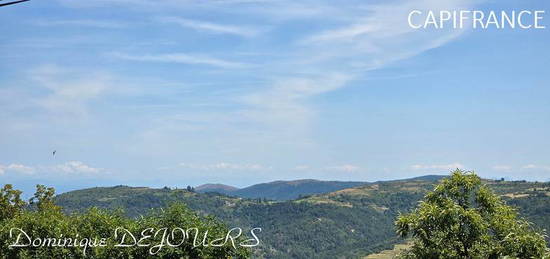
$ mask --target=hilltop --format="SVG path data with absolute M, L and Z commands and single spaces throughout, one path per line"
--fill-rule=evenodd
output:
M 195 191 L 203 193 L 212 192 L 223 194 L 229 194 L 238 190 L 239 190 L 239 188 L 223 184 L 204 184 L 199 186 L 195 187 Z

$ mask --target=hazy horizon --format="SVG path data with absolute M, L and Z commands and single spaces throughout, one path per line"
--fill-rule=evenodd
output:
M 414 176 L 402 178 L 381 179 L 369 181 L 359 180 L 344 180 L 303 178 L 287 179 L 276 179 L 263 182 L 258 182 L 246 185 L 232 184 L 221 182 L 206 182 L 193 185 L 182 182 L 181 183 L 159 184 L 154 183 L 150 184 L 136 184 L 128 183 L 106 182 L 102 181 L 90 182 L 85 183 L 85 182 L 76 183 L 72 182 L 66 183 L 60 183 L 56 181 L 52 182 L 38 182 L 28 181 L 24 182 L 20 181 L 13 188 L 23 191 L 23 197 L 30 198 L 34 193 L 36 184 L 42 184 L 56 189 L 56 194 L 60 194 L 72 191 L 98 187 L 106 187 L 123 186 L 134 187 L 161 188 L 167 187 L 184 189 L 188 186 L 197 187 L 209 184 L 219 184 L 237 188 L 237 189 L 241 189 L 260 184 L 269 183 L 280 181 L 287 182 L 305 180 L 325 181 L 348 182 L 358 182 L 371 183 L 381 181 L 406 180 L 426 176 L 446 176 L 450 175 L 450 171 L 449 173 L 433 174 L 422 174 Z M 521 181 L 536 182 L 524 179 L 514 178 L 505 178 L 506 181 Z M 499 180 L 502 178 L 484 178 L 490 180 Z M 550 180 L 546 181 L 540 181 L 543 182 L 549 182 Z

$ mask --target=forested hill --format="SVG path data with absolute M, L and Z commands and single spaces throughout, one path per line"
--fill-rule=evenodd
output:
M 243 198 L 278 200 L 280 201 L 296 199 L 305 196 L 317 194 L 327 193 L 368 184 L 367 182 L 349 181 L 324 181 L 309 179 L 301 179 L 303 180 L 283 181 L 276 181 L 257 184 L 240 189 L 235 187 L 222 184 L 206 184 L 195 187 L 195 191 L 203 193 L 212 192 Z M 436 181 L 445 176 L 435 175 L 428 175 L 405 180 L 417 180 Z
M 307 179 L 302 180 L 288 181 L 277 181 L 253 185 L 245 188 L 231 190 L 216 188 L 199 188 L 198 192 L 217 192 L 243 198 L 257 198 L 275 200 L 290 200 L 299 198 L 303 196 L 317 194 L 326 193 L 367 184 L 366 182 L 355 182 L 333 181 L 323 181 Z
M 215 215 L 230 226 L 249 227 L 262 227 L 261 237 L 262 245 L 256 248 L 254 258 L 359 258 L 375 252 L 392 248 L 395 243 L 401 241 L 396 238 L 393 222 L 398 213 L 412 209 L 423 196 L 437 181 L 428 177 L 398 181 L 378 182 L 288 201 L 266 201 L 262 199 L 250 199 L 231 197 L 213 193 L 197 193 L 179 189 L 157 189 L 120 186 L 104 188 L 93 188 L 65 193 L 57 196 L 56 202 L 68 212 L 82 210 L 93 206 L 110 209 L 123 208 L 128 215 L 135 216 L 146 213 L 151 208 L 162 207 L 176 200 L 183 201 L 191 208 L 203 214 Z M 494 181 L 485 182 L 511 204 L 518 207 L 521 213 L 539 227 L 550 229 L 550 183 L 541 183 Z

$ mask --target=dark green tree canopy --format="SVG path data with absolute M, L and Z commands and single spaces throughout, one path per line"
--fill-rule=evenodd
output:
M 489 189 L 474 172 L 465 172 L 457 169 L 450 177 L 443 180 L 433 191 L 428 193 L 413 212 L 400 215 L 395 222 L 398 234 L 403 237 L 412 236 L 413 242 L 411 249 L 402 254 L 402 258 L 419 258 L 423 259 L 438 258 L 503 258 L 507 256 L 513 258 L 544 258 L 547 251 L 544 235 L 535 231 L 529 222 L 519 217 L 515 209 L 509 206 Z
M 22 209 L 26 204 L 21 198 L 21 191 L 13 189 L 12 185 L 6 184 L 0 191 L 0 222 L 5 219 L 11 218 L 17 215 Z
M 55 205 L 53 200 L 55 193 L 54 188 L 38 185 L 35 195 L 29 202 L 30 206 L 20 198 L 21 192 L 13 189 L 11 185 L 6 185 L 0 192 L 0 259 L 27 258 L 150 258 L 153 251 L 156 258 L 208 258 L 212 259 L 231 258 L 249 258 L 251 249 L 241 246 L 235 246 L 230 242 L 214 241 L 221 237 L 225 237 L 229 230 L 224 224 L 212 217 L 203 217 L 188 208 L 184 204 L 176 202 L 163 209 L 152 210 L 149 214 L 136 218 L 125 217 L 123 211 L 108 211 L 95 208 L 91 208 L 82 213 L 64 214 L 59 206 Z M 114 231 L 122 228 L 125 232 L 120 233 L 131 233 L 137 236 L 144 230 L 151 229 L 152 232 L 147 232 L 151 237 L 147 239 L 148 246 L 133 245 L 126 247 L 115 247 L 121 240 L 113 237 Z M 47 246 L 10 247 L 21 232 L 16 229 L 22 230 L 29 235 L 34 243 L 35 238 L 39 238 L 45 242 L 49 242 Z M 79 241 L 80 246 L 49 246 L 57 242 L 65 244 L 68 239 Z M 247 239 L 243 236 L 235 237 L 235 243 L 239 244 Z M 170 238 L 176 242 L 176 246 L 166 245 Z M 95 245 L 101 242 L 101 238 L 105 238 L 105 246 Z M 196 245 L 195 236 L 199 243 L 208 245 Z M 188 229 L 197 230 L 181 234 Z M 84 237 L 88 243 L 82 247 Z M 182 228 L 179 232 L 171 231 L 178 228 Z M 128 241 L 132 244 L 132 239 L 128 237 Z M 10 234 L 14 230 L 15 235 Z

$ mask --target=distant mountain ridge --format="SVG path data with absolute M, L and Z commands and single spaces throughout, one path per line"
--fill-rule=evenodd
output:
M 392 248 L 395 244 L 404 242 L 396 237 L 394 226 L 394 220 L 400 213 L 412 210 L 427 192 L 440 180 L 440 176 L 429 176 L 403 180 L 381 181 L 288 201 L 266 201 L 262 199 L 248 199 L 213 193 L 201 193 L 189 189 L 153 188 L 120 186 L 91 188 L 64 193 L 55 197 L 55 201 L 67 213 L 82 211 L 92 207 L 107 209 L 123 209 L 126 215 L 134 217 L 148 213 L 153 208 L 162 208 L 176 201 L 182 202 L 201 215 L 213 215 L 232 227 L 262 227 L 262 245 L 253 250 L 253 258 L 276 259 L 305 259 L 362 258 L 367 255 Z M 487 185 L 534 224 L 538 229 L 550 229 L 550 182 L 541 182 L 483 180 Z M 289 186 L 303 186 L 311 183 L 320 184 L 316 181 L 306 180 L 267 182 L 269 189 L 283 184 L 283 189 Z
M 202 193 L 218 193 L 243 198 L 277 200 L 282 201 L 287 200 L 291 200 L 306 196 L 327 193 L 349 188 L 370 184 L 370 182 L 352 181 L 326 181 L 311 179 L 299 179 L 286 181 L 280 180 L 271 182 L 255 184 L 244 188 L 239 188 L 223 184 L 205 184 L 195 187 L 195 191 Z M 445 177 L 444 175 L 426 175 L 405 179 L 385 181 L 378 181 L 374 183 L 381 182 L 401 181 L 405 180 L 410 181 L 420 180 L 429 181 L 438 181 Z
M 276 181 L 265 183 L 256 184 L 251 186 L 240 189 L 231 186 L 220 184 L 206 184 L 198 186 L 194 189 L 198 192 L 204 193 L 211 192 L 234 196 L 244 198 L 256 198 L 274 200 L 291 200 L 310 195 L 326 193 L 368 184 L 367 182 L 341 181 L 325 181 L 310 179 L 299 179 L 301 180 L 283 181 Z

